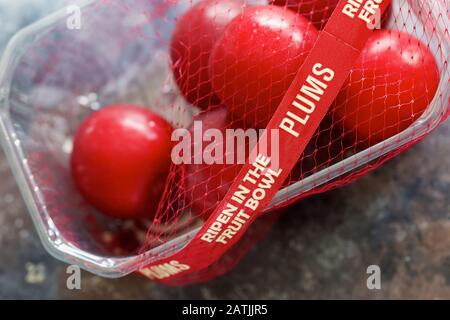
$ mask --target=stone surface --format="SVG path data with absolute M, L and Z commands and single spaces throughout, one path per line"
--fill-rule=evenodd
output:
M 81 291 L 69 291 L 66 287 L 66 265 L 49 256 L 40 243 L 17 187 L 2 152 L 0 159 L 0 298 L 53 298 L 90 299 L 113 298 L 158 299 L 211 299 L 228 298 L 232 299 L 359 298 L 450 298 L 450 122 L 448 121 L 424 141 L 352 185 L 304 200 L 284 214 L 269 236 L 254 248 L 232 272 L 206 284 L 174 288 L 152 283 L 134 275 L 117 280 L 103 279 L 83 271 Z M 382 290 L 369 291 L 366 285 L 366 270 L 369 265 L 379 265 L 382 273 Z

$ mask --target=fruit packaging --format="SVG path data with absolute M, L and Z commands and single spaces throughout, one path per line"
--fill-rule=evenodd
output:
M 185 18 L 184 25 L 179 26 L 183 18 L 199 1 L 167 0 L 81 1 L 70 10 L 66 8 L 22 30 L 11 40 L 0 63 L 0 122 L 2 143 L 43 244 L 50 253 L 59 259 L 105 277 L 119 277 L 138 271 L 149 278 L 175 284 L 203 281 L 229 270 L 249 248 L 267 232 L 278 217 L 277 212 L 304 197 L 344 185 L 367 173 L 431 133 L 449 114 L 449 60 L 450 46 L 448 0 L 392 0 L 388 10 L 380 19 L 381 30 L 374 30 L 338 96 L 281 188 L 241 239 L 221 259 L 194 273 L 171 281 L 170 276 L 190 268 L 179 261 L 170 261 L 170 256 L 182 250 L 198 233 L 231 185 L 241 167 L 216 164 L 169 165 L 162 194 L 145 220 L 123 220 L 103 215 L 81 196 L 71 177 L 70 161 L 75 133 L 85 119 L 103 107 L 115 104 L 145 105 L 175 128 L 192 132 L 193 120 L 202 120 L 204 126 L 223 130 L 234 127 L 263 129 L 267 125 L 299 68 L 325 27 L 335 0 L 280 1 L 246 0 L 232 2 L 233 10 L 218 4 L 207 13 L 217 24 L 211 33 L 200 31 L 210 27 L 197 16 Z M 274 35 L 266 26 L 272 21 L 278 22 Z M 81 19 L 79 29 L 73 19 L 78 12 Z M 270 19 L 274 11 L 285 18 Z

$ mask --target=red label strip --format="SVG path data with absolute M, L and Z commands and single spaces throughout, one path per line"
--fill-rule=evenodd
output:
M 336 9 L 301 68 L 267 127 L 266 134 L 260 138 L 255 150 L 260 150 L 259 146 L 266 146 L 267 136 L 274 128 L 279 130 L 279 158 L 275 168 L 268 151 L 259 154 L 253 162 L 245 164 L 228 192 L 217 208 L 192 241 L 177 253 L 154 262 L 139 271 L 143 275 L 154 280 L 168 283 L 179 277 L 202 270 L 215 262 L 235 244 L 258 215 L 270 202 L 280 188 L 306 147 L 349 75 L 352 66 L 373 31 L 369 26 L 376 15 L 381 16 L 389 4 L 389 0 L 340 0 Z

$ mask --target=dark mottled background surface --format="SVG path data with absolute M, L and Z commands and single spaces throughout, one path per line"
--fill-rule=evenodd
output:
M 0 152 L 0 298 L 63 298 L 90 299 L 113 298 L 162 299 L 198 298 L 203 299 L 229 298 L 233 299 L 360 298 L 450 298 L 450 121 L 446 122 L 427 139 L 392 161 L 350 186 L 304 200 L 284 214 L 269 236 L 252 250 L 232 272 L 207 284 L 173 288 L 152 283 L 134 275 L 116 280 L 103 279 L 83 271 L 81 291 L 69 291 L 66 287 L 66 265 L 49 256 L 40 243 L 3 154 Z M 15 29 L 31 21 L 51 8 L 43 6 L 44 2 L 54 4 L 58 0 L 20 0 L 14 1 L 0 0 L 0 23 L 8 31 L 0 36 L 0 48 Z M 366 268 L 373 264 L 379 265 L 382 273 L 382 290 L 369 291 L 366 286 Z

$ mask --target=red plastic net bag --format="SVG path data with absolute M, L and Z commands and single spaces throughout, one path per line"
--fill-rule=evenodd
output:
M 121 276 L 136 271 L 153 280 L 176 285 L 208 280 L 229 270 L 260 239 L 269 231 L 282 209 L 304 197 L 346 184 L 365 174 L 426 136 L 445 119 L 449 111 L 449 3 L 445 0 L 272 0 L 135 0 L 131 1 L 89 1 L 73 5 L 24 31 L 12 42 L 4 58 L 2 78 L 9 88 L 2 100 L 6 147 L 21 187 L 46 247 L 59 258 L 104 276 Z

